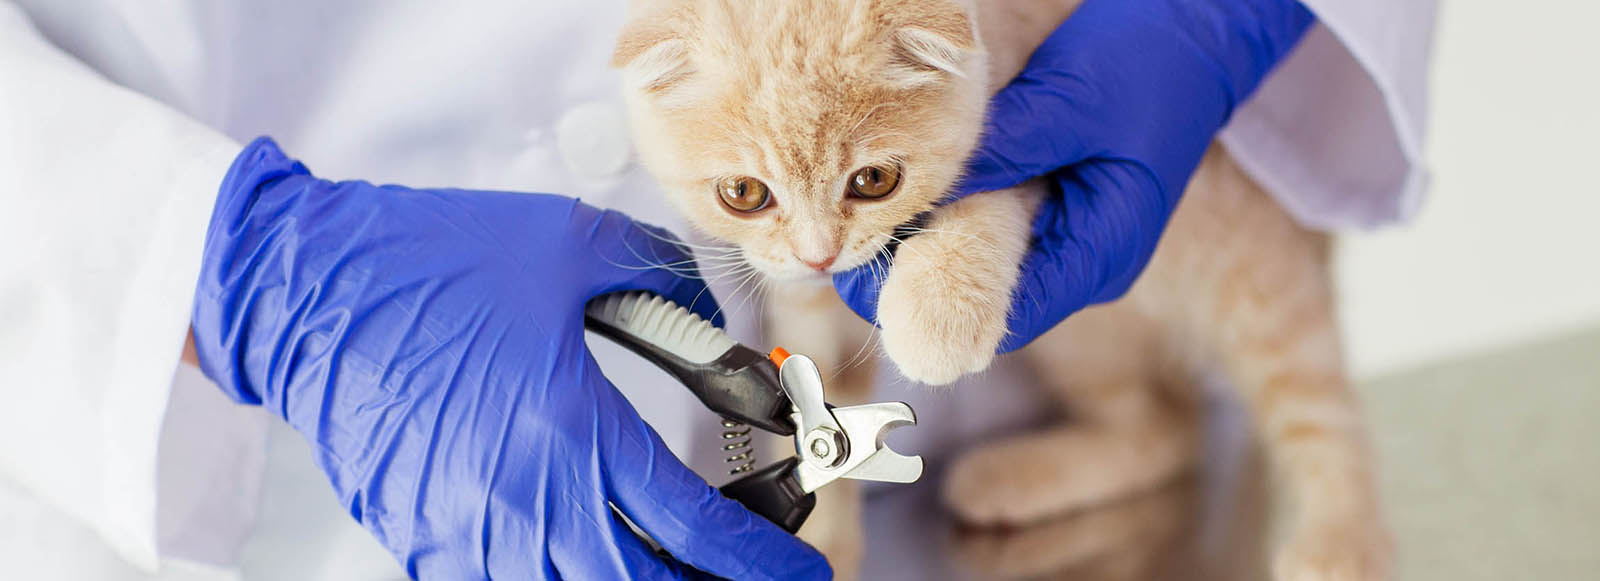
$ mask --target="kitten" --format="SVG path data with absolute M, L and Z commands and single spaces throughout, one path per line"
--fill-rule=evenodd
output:
M 623 69 L 632 124 L 642 161 L 693 225 L 713 237 L 736 245 L 745 261 L 779 284 L 768 317 L 776 342 L 812 355 L 825 367 L 841 368 L 872 330 L 841 305 L 826 282 L 831 274 L 867 263 L 891 241 L 895 228 L 931 211 L 921 232 L 901 243 L 881 295 L 878 317 L 883 352 L 908 379 L 941 385 L 988 366 L 1001 339 L 1033 212 L 1046 190 L 1036 183 L 935 206 L 957 178 L 980 133 L 986 96 L 1020 70 L 1030 52 L 1077 4 L 1072 0 L 991 0 L 970 4 L 948 0 L 638 0 L 618 41 L 613 64 Z M 1323 238 L 1300 229 L 1217 148 L 1205 158 L 1147 271 L 1125 298 L 1076 315 L 1019 353 L 1074 412 L 1075 423 L 987 445 L 963 455 L 946 475 L 945 504 L 975 525 L 1025 523 L 1148 491 L 1197 463 L 1196 376 L 1219 369 L 1236 384 L 1298 502 L 1298 520 L 1275 565 L 1281 579 L 1376 579 L 1388 575 L 1388 542 L 1380 518 L 1359 411 L 1344 376 Z M 859 492 L 848 480 L 820 490 L 819 507 L 800 534 L 824 551 L 841 577 L 852 577 L 861 556 Z M 872 382 L 868 364 L 829 384 L 830 399 L 845 405 L 863 399 Z

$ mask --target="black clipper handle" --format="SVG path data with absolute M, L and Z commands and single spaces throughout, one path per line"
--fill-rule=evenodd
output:
M 585 327 L 637 353 L 681 382 L 709 409 L 725 417 L 746 423 L 766 431 L 782 435 L 792 435 L 795 430 L 791 420 L 792 404 L 780 387 L 777 366 L 765 355 L 735 342 L 695 314 L 654 294 L 642 292 L 627 292 L 597 297 L 586 309 Z
M 816 501 L 815 494 L 803 491 L 796 476 L 797 458 L 791 457 L 766 467 L 725 485 L 719 489 L 723 495 L 739 502 L 748 509 L 774 523 L 791 533 L 795 533 L 815 507 Z

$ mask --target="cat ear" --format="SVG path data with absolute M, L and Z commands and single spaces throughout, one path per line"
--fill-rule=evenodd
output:
M 689 57 L 689 44 L 677 31 L 659 20 L 651 18 L 636 18 L 624 26 L 613 53 L 612 66 L 622 69 L 629 83 L 639 90 L 658 95 L 663 94 L 691 74 L 692 69 Z
M 966 9 L 955 1 L 946 0 L 935 2 L 908 2 L 899 20 L 903 24 L 892 34 L 895 45 L 895 62 L 892 71 L 902 85 L 912 86 L 939 81 L 945 74 L 966 77 L 968 60 L 977 50 L 977 41 L 973 23 Z

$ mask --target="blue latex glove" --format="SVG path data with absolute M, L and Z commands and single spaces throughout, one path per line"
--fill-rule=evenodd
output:
M 237 401 L 266 406 L 308 438 L 341 503 L 416 577 L 427 579 L 522 578 L 618 579 L 683 577 L 696 573 L 653 554 L 611 511 L 611 502 L 679 559 L 704 571 L 731 578 L 824 578 L 831 574 L 822 556 L 799 540 L 723 496 L 679 462 L 602 373 L 583 342 L 583 307 L 596 294 L 646 288 L 709 316 L 715 308 L 700 281 L 678 276 L 687 260 L 658 230 L 562 196 L 426 189 L 319 180 L 264 138 L 242 151 L 223 182 L 209 228 L 192 327 L 202 369 Z
M 1035 51 L 1023 72 L 993 98 L 985 134 L 956 197 L 1014 186 L 1039 176 L 1047 176 L 1055 192 L 1040 208 L 1008 322 L 1010 332 L 1000 345 L 1001 353 L 1020 348 L 1081 308 L 1121 297 L 1146 265 L 1190 177 L 1215 134 L 1278 61 L 1294 46 L 1315 18 L 1294 0 L 1088 0 Z M 860 315 L 875 321 L 882 269 L 868 266 L 834 276 L 840 295 Z

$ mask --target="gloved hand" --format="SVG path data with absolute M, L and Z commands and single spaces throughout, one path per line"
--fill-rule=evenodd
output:
M 678 461 L 599 369 L 584 343 L 583 309 L 590 297 L 615 291 L 647 288 L 707 316 L 715 309 L 701 282 L 679 276 L 688 263 L 664 232 L 562 196 L 424 189 L 319 180 L 263 137 L 242 151 L 222 184 L 207 237 L 192 326 L 201 368 L 236 400 L 271 408 L 308 439 L 342 504 L 401 561 L 410 575 L 426 579 L 518 578 L 677 578 L 694 572 L 654 555 L 609 508 L 612 503 L 684 563 L 725 578 L 826 578 L 829 566 L 814 549 L 720 494 Z
M 1035 51 L 1022 73 L 992 99 L 986 132 L 955 198 L 1013 186 L 1046 175 L 1054 192 L 1038 211 L 1031 250 L 1026 257 L 1000 352 L 1019 349 L 1079 309 L 1120 297 L 1144 269 L 1190 177 L 1215 134 L 1278 61 L 1292 49 L 1315 18 L 1295 0 L 1088 0 Z M 834 276 L 839 295 L 866 319 L 875 320 L 878 292 L 887 269 L 868 266 Z

